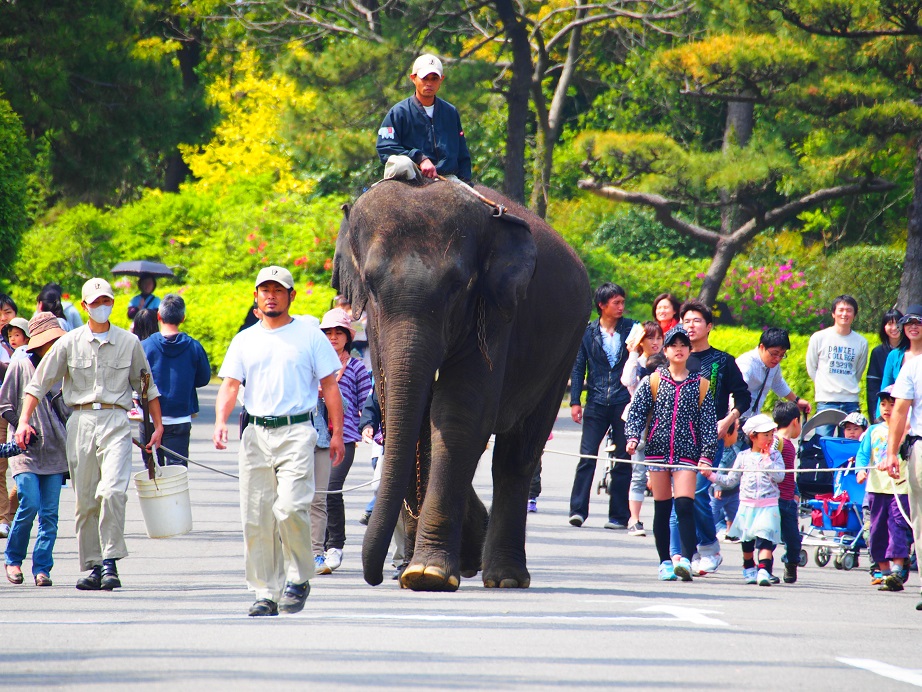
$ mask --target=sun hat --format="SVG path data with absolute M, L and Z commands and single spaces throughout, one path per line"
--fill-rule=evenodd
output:
M 906 312 L 898 322 L 900 325 L 904 325 L 911 320 L 915 320 L 922 321 L 922 305 L 914 304 L 909 306 Z
M 351 317 L 343 308 L 333 308 L 324 315 L 319 327 L 322 330 L 337 328 L 341 328 L 346 330 L 350 333 L 350 338 L 354 339 L 356 332 L 351 325 Z
M 88 305 L 92 303 L 101 296 L 105 296 L 114 299 L 114 295 L 113 290 L 109 282 L 101 278 L 92 278 L 85 282 L 82 288 L 82 301 Z
M 688 344 L 691 344 L 691 340 L 688 333 L 682 325 L 678 324 L 670 329 L 665 335 L 664 340 L 663 347 L 669 346 L 676 338 L 683 337 Z
M 3 326 L 2 331 L 3 336 L 8 339 L 8 331 L 10 327 L 15 327 L 21 329 L 25 334 L 26 338 L 30 338 L 29 323 L 28 321 L 21 317 L 14 317 L 8 324 Z
M 756 433 L 768 432 L 777 429 L 778 426 L 770 416 L 766 414 L 757 414 L 746 421 L 743 426 L 743 432 L 748 435 Z
M 845 423 L 850 423 L 865 428 L 869 427 L 869 422 L 865 416 L 856 410 L 855 412 L 850 413 L 839 423 L 839 427 L 844 428 Z
M 411 74 L 415 75 L 421 79 L 430 74 L 436 74 L 441 78 L 443 75 L 443 67 L 441 61 L 435 56 L 431 54 L 423 54 L 414 61 Z
M 49 312 L 37 312 L 32 317 L 28 324 L 28 328 L 30 336 L 30 341 L 26 348 L 29 352 L 35 350 L 65 335 L 66 332 L 61 328 L 57 317 L 53 314 Z
M 256 278 L 255 287 L 257 288 L 262 284 L 271 281 L 277 282 L 285 288 L 291 290 L 294 286 L 294 282 L 291 272 L 280 266 L 273 265 L 261 269 Z

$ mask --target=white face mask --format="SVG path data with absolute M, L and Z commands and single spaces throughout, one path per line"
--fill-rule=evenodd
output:
M 108 305 L 103 305 L 94 308 L 87 306 L 87 311 L 91 319 L 99 324 L 103 324 L 108 321 L 114 306 Z

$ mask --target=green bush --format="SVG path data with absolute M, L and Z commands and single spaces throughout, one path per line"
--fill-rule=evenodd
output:
M 603 222 L 595 232 L 595 241 L 617 255 L 625 254 L 637 257 L 644 257 L 650 254 L 652 248 L 668 251 L 673 255 L 695 259 L 710 258 L 713 253 L 712 248 L 706 244 L 665 227 L 655 220 L 653 213 L 631 206 L 622 212 Z
M 761 330 L 769 326 L 784 328 L 793 333 L 810 334 L 821 327 L 828 309 L 814 305 L 814 294 L 807 282 L 804 271 L 796 270 L 791 260 L 769 266 L 749 267 L 742 265 L 731 269 L 721 289 L 720 299 L 727 304 L 736 323 L 755 329 Z
M 882 315 L 894 305 L 897 300 L 905 255 L 905 251 L 897 249 L 862 245 L 844 249 L 829 258 L 817 286 L 816 294 L 820 307 L 829 311 L 832 299 L 841 294 L 850 294 L 858 301 L 859 311 L 854 327 L 861 331 L 876 332 Z

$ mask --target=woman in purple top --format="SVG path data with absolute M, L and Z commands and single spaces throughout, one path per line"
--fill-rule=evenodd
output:
M 355 334 L 349 314 L 341 308 L 335 308 L 325 314 L 319 328 L 326 334 L 340 359 L 342 366 L 337 375 L 337 379 L 343 400 L 344 419 L 343 436 L 345 447 L 345 458 L 340 464 L 332 467 L 327 488 L 331 494 L 315 496 L 315 503 L 326 502 L 326 529 L 322 559 L 315 559 L 318 574 L 328 574 L 340 566 L 345 540 L 345 517 L 343 497 L 340 493 L 355 456 L 356 445 L 361 439 L 361 434 L 358 426 L 363 406 L 372 386 L 370 376 L 362 361 L 351 356 L 350 350 Z

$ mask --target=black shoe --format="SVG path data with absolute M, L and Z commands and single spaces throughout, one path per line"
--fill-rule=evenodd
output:
M 798 565 L 795 563 L 785 563 L 783 581 L 788 584 L 794 584 L 797 580 L 797 569 Z
M 278 607 L 276 603 L 268 599 L 258 599 L 249 607 L 248 615 L 252 617 L 263 616 L 278 616 Z
M 102 568 L 103 567 L 98 565 L 93 567 L 91 572 L 86 576 L 79 579 L 76 584 L 76 588 L 79 590 L 101 590 Z
M 898 592 L 904 590 L 903 581 L 898 573 L 890 572 L 892 573 L 885 577 L 882 584 L 878 588 L 879 591 L 883 591 Z
M 359 524 L 366 526 L 368 525 L 370 519 L 371 513 L 366 510 L 361 516 L 359 520 Z
M 116 563 L 114 559 L 103 560 L 101 583 L 99 588 L 103 590 L 113 590 L 122 586 L 117 572 Z
M 289 614 L 293 614 L 301 611 L 310 592 L 310 586 L 308 581 L 301 584 L 295 584 L 288 581 L 278 605 L 278 612 Z

